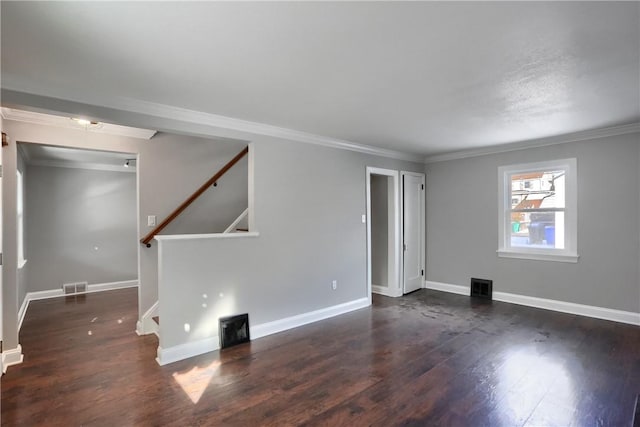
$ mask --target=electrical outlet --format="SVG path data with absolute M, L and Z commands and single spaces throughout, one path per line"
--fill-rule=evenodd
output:
M 337 289 L 337 280 L 333 280 L 332 283 L 332 289 L 335 290 Z
M 148 225 L 149 227 L 153 227 L 156 226 L 156 216 L 154 215 L 149 215 L 148 218 Z

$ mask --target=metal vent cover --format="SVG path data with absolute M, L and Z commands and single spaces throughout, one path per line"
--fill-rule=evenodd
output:
M 86 282 L 78 282 L 63 284 L 63 292 L 65 295 L 82 293 L 86 293 L 88 290 L 88 282 L 84 281 Z
M 492 300 L 492 280 L 473 278 L 471 278 L 471 283 L 470 296 L 475 297 Z

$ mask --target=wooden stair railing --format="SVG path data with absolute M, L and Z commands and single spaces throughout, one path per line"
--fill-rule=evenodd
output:
M 232 167 L 248 153 L 248 147 L 246 147 L 225 165 L 210 179 L 199 188 L 177 208 L 158 225 L 143 238 L 139 241 L 147 247 L 151 246 L 150 241 L 168 225 L 212 185 L 217 185 L 217 181 Z

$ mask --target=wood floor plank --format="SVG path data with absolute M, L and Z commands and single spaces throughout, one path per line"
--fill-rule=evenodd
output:
M 374 297 L 374 306 L 219 351 L 160 367 L 154 360 L 158 342 L 155 336 L 138 337 L 134 332 L 137 315 L 137 290 L 121 290 L 31 302 L 19 337 L 26 357 L 23 364 L 12 367 L 2 378 L 0 420 L 3 426 L 332 426 L 378 426 L 630 425 L 633 420 L 636 396 L 640 393 L 640 327 L 502 303 L 474 300 L 467 297 L 424 290 L 400 298 Z

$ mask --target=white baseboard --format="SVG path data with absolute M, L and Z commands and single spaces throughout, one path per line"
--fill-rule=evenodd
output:
M 398 289 L 393 289 L 386 286 L 374 285 L 372 283 L 372 292 L 375 293 L 390 297 L 398 297 L 402 296 L 402 290 Z
M 19 345 L 14 349 L 7 350 L 2 352 L 1 358 L 2 372 L 6 373 L 8 367 L 19 364 L 23 363 L 23 357 L 21 345 L 17 344 Z
M 214 351 L 219 349 L 219 337 L 217 336 L 178 345 L 164 349 L 159 346 L 157 350 L 157 356 L 156 361 L 161 366 L 209 352 Z
M 640 326 L 640 313 L 631 312 L 595 306 L 586 305 L 562 301 L 547 299 L 501 292 L 493 292 L 493 300 L 522 305 L 578 315 Z
M 470 289 L 464 286 L 450 284 L 438 282 L 430 281 L 424 281 L 424 288 L 447 292 L 457 294 L 469 296 L 470 294 Z
M 159 330 L 159 325 L 152 318 L 158 315 L 159 307 L 159 303 L 157 300 L 141 317 L 136 324 L 136 332 L 139 336 L 146 335 L 154 333 L 158 336 Z
M 332 317 L 370 306 L 368 298 L 363 298 L 353 301 L 301 314 L 254 326 L 250 326 L 250 335 L 252 340 Z M 201 354 L 219 349 L 219 337 L 216 336 L 197 341 L 190 342 L 167 348 L 158 347 L 158 356 L 156 360 L 161 366 Z
M 612 321 L 640 326 L 640 313 L 631 312 L 601 307 L 574 303 L 502 292 L 497 292 L 493 291 L 493 300 L 549 310 Z M 428 281 L 424 283 L 426 288 L 464 295 L 469 295 L 470 291 L 468 287 L 457 285 Z
M 368 297 L 337 305 L 289 317 L 274 321 L 261 324 L 256 326 L 250 327 L 250 335 L 252 339 L 266 336 L 325 319 L 343 314 L 366 307 L 370 305 Z
M 88 284 L 88 293 L 113 290 L 133 287 L 137 287 L 139 284 L 139 280 L 127 280 L 129 281 L 112 282 L 108 283 L 96 284 Z
M 25 297 L 18 312 L 18 330 L 20 330 L 30 301 L 40 300 L 45 299 L 65 296 L 65 295 L 62 289 L 55 289 L 51 290 L 30 292 L 26 293 Z M 112 282 L 97 284 L 89 284 L 87 293 L 92 293 L 127 288 L 139 286 L 139 280 L 129 280 L 127 281 Z M 80 293 L 75 295 L 83 294 L 85 293 Z

